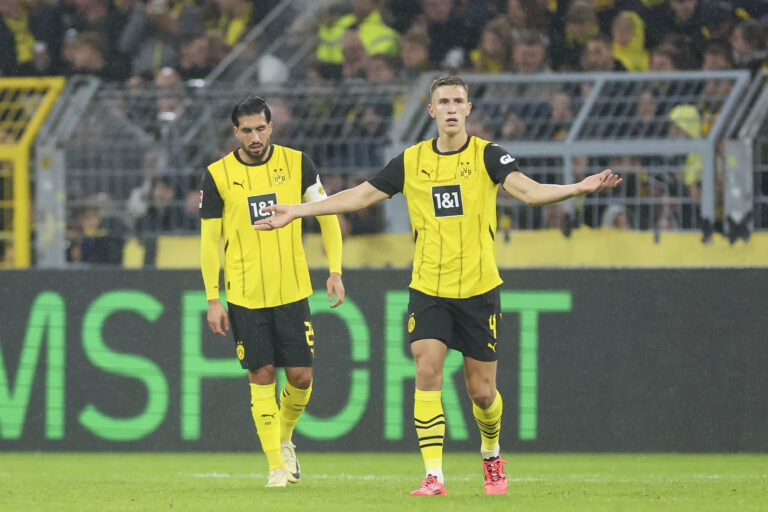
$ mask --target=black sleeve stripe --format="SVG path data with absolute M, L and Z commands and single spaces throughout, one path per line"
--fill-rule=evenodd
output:
M 315 164 L 311 158 L 306 153 L 302 153 L 301 167 L 302 184 L 301 193 L 302 197 L 308 188 L 316 183 L 318 175 L 317 169 Z
M 215 218 L 223 218 L 223 200 L 216 185 L 215 181 L 208 169 L 206 169 L 201 182 L 201 191 L 200 218 L 204 219 Z

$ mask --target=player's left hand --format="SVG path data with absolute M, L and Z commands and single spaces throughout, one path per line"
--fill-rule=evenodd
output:
M 327 281 L 327 289 L 329 302 L 333 302 L 330 307 L 335 308 L 343 302 L 346 294 L 341 275 L 335 272 L 331 273 Z M 333 296 L 334 292 L 336 294 L 336 298 L 334 302 Z
M 582 189 L 583 193 L 598 193 L 606 189 L 611 189 L 616 187 L 623 181 L 621 177 L 613 173 L 609 168 L 600 173 L 586 177 L 580 184 Z

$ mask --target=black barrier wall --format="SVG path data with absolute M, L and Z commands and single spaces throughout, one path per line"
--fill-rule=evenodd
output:
M 505 451 L 768 451 L 768 369 L 767 270 L 529 270 L 504 272 L 499 343 L 499 388 L 505 401 L 501 444 Z M 199 271 L 107 271 L 0 272 L 0 450 L 259 450 L 250 413 L 248 379 L 236 360 L 233 339 L 210 335 L 205 320 L 206 304 Z M 329 310 L 322 273 L 313 275 L 317 293 L 311 299 L 316 348 L 316 375 L 312 401 L 298 425 L 295 440 L 302 450 L 417 450 L 412 423 L 413 371 L 405 328 L 408 271 L 346 271 L 344 277 L 349 296 L 342 307 Z M 460 357 L 453 353 L 447 361 L 443 399 L 447 420 L 447 450 L 477 450 L 480 443 L 463 382 Z

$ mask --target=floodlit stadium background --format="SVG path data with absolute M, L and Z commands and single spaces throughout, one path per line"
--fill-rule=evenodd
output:
M 90 69 L 64 52 L 49 62 L 45 78 L 28 71 L 45 62 L 21 62 L 0 80 L 0 450 L 25 452 L 260 452 L 248 409 L 248 389 L 231 345 L 208 333 L 199 258 L 198 186 L 203 167 L 235 148 L 229 117 L 233 104 L 250 92 L 267 98 L 274 118 L 273 142 L 304 150 L 315 161 L 330 194 L 365 180 L 408 145 L 437 135 L 425 108 L 429 83 L 437 71 L 458 65 L 474 104 L 467 130 L 506 147 L 529 176 L 547 183 L 568 183 L 609 166 L 625 178 L 619 189 L 543 208 L 529 207 L 500 193 L 498 200 L 497 258 L 505 281 L 499 383 L 505 399 L 502 446 L 509 454 L 552 452 L 765 453 L 768 449 L 768 358 L 765 307 L 768 301 L 768 74 L 762 68 L 768 41 L 748 40 L 758 57 L 746 61 L 735 45 L 728 69 L 707 67 L 706 59 L 683 66 L 663 34 L 649 33 L 676 69 L 657 68 L 638 72 L 609 72 L 589 60 L 566 59 L 568 22 L 590 23 L 610 37 L 615 17 L 632 10 L 656 20 L 670 2 L 550 2 L 547 14 L 530 2 L 456 2 L 446 24 L 467 48 L 461 65 L 452 51 L 441 64 L 411 69 L 395 58 L 369 58 L 354 78 L 328 79 L 338 68 L 317 50 L 349 6 L 340 1 L 252 1 L 257 13 L 217 59 L 194 67 L 194 38 L 177 42 L 187 64 L 130 74 L 131 66 L 148 65 L 139 52 L 123 54 L 122 68 Z M 343 216 L 346 304 L 329 311 L 323 287 L 326 262 L 315 221 L 304 220 L 305 244 L 316 293 L 311 299 L 317 344 L 316 392 L 297 429 L 297 445 L 306 452 L 380 453 L 417 451 L 411 424 L 413 374 L 404 321 L 413 244 L 404 199 L 399 196 L 367 210 Z M 547 66 L 527 73 L 513 57 L 496 70 L 477 53 L 485 25 L 515 6 L 528 6 L 534 25 L 510 27 L 520 44 L 549 43 Z M 707 492 L 707 478 L 724 478 L 722 499 L 744 481 L 757 493 L 765 491 L 765 458 L 748 459 L 740 476 L 718 458 L 702 478 L 696 460 L 672 457 L 686 466 L 661 484 L 684 490 L 691 480 L 700 486 L 680 499 Z M 446 363 L 447 451 L 476 451 L 478 442 L 458 358 L 454 355 Z M 694 20 L 709 38 L 692 37 L 703 54 L 725 16 L 751 3 L 699 1 Z M 611 484 L 594 492 L 611 496 L 629 492 L 611 479 L 611 462 L 588 457 L 559 467 L 565 476 L 550 477 L 563 495 L 578 480 L 566 467 L 584 465 Z M 420 2 L 385 1 L 403 47 L 424 37 L 408 32 Z M 65 48 L 95 47 L 75 23 L 62 35 Z M 2 468 L 0 475 L 33 486 L 33 470 Z M 96 7 L 82 4 L 36 14 L 82 16 Z M 549 468 L 528 476 L 517 466 L 520 482 L 548 482 Z M 115 4 L 126 25 L 138 8 L 125 0 Z M 622 482 L 635 478 L 656 490 L 657 481 L 629 471 Z M 765 16 L 756 3 L 746 17 L 760 25 Z M 35 502 L 16 491 L 10 508 Z M 222 38 L 205 32 L 208 51 Z M 424 9 L 439 9 L 440 0 L 424 0 Z M 19 468 L 33 460 L 13 459 Z

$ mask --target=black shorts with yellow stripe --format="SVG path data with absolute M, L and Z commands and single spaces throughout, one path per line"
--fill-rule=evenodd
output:
M 236 353 L 243 369 L 255 370 L 271 364 L 277 367 L 312 367 L 314 355 L 314 333 L 310 319 L 310 312 L 307 298 L 296 302 L 274 307 L 251 309 L 228 303 L 229 315 L 236 346 Z
M 407 326 L 411 343 L 423 339 L 439 339 L 450 349 L 457 350 L 465 356 L 481 361 L 497 361 L 497 344 L 500 334 L 500 286 L 485 293 L 465 299 L 444 298 L 432 296 L 410 288 Z

